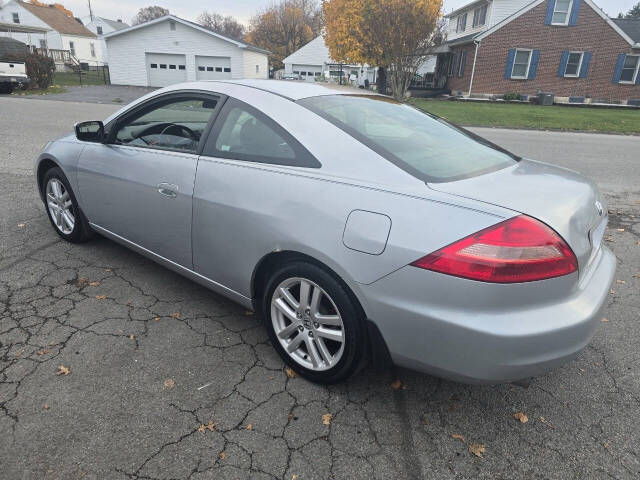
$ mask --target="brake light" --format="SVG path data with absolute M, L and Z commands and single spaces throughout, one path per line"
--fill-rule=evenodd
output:
M 495 283 L 517 283 L 534 281 L 567 275 L 578 269 L 577 260 L 571 249 L 557 233 L 541 222 L 525 215 L 521 215 L 510 219 L 476 233 L 413 262 L 413 266 L 446 274 L 481 281 Z

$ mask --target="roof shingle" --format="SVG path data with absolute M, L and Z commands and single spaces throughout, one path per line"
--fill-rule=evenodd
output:
M 47 6 L 40 6 L 21 1 L 17 1 L 18 4 L 50 26 L 54 30 L 62 34 L 72 35 L 96 38 L 96 35 L 89 30 L 76 20 L 63 12 L 55 8 Z
M 635 43 L 640 43 L 640 19 L 622 19 L 612 18 L 613 22 L 620 27 Z

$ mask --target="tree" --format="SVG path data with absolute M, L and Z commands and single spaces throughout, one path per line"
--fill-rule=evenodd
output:
M 135 25 L 147 22 L 163 16 L 169 15 L 169 10 L 159 6 L 155 5 L 156 6 L 150 6 L 139 9 L 136 15 L 132 20 L 132 24 Z
M 220 14 L 211 12 L 204 11 L 197 17 L 197 23 L 213 31 L 232 38 L 240 39 L 244 38 L 245 32 L 245 26 L 240 23 L 232 16 L 224 16 Z
M 442 0 L 324 0 L 323 7 L 326 25 L 325 30 L 325 39 L 331 58 L 348 63 L 370 64 L 385 69 L 394 97 L 403 102 L 411 81 L 418 67 L 422 64 L 434 45 L 443 39 L 441 16 Z
M 247 40 L 255 45 L 268 50 L 272 52 L 271 63 L 276 68 L 282 68 L 282 60 L 289 55 L 303 46 L 321 33 L 322 27 L 322 12 L 316 0 L 280 0 L 279 4 L 275 3 L 261 11 L 251 19 Z
M 619 18 L 636 19 L 640 19 L 640 2 L 637 3 L 637 4 L 630 9 L 624 17 L 623 17 L 621 13 L 618 17 Z

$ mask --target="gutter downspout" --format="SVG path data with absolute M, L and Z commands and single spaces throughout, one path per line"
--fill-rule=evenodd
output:
M 475 52 L 473 64 L 471 77 L 469 89 L 469 97 L 471 96 L 472 92 L 474 79 L 476 64 L 478 52 L 478 50 L 480 42 L 474 39 L 474 43 L 476 47 Z

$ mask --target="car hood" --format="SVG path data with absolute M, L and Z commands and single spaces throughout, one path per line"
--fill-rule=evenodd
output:
M 565 239 L 576 255 L 581 271 L 585 268 L 600 244 L 602 229 L 602 222 L 606 221 L 607 213 L 606 205 L 594 183 L 574 171 L 535 161 L 523 159 L 514 166 L 488 174 L 453 182 L 428 184 L 431 189 L 507 208 L 534 217 L 550 226 Z

